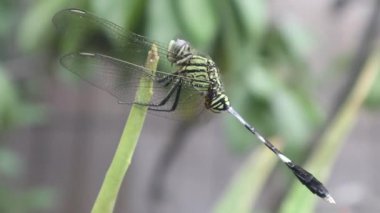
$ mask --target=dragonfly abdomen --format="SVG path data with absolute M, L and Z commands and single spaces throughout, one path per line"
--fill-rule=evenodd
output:
M 212 89 L 210 89 L 205 99 L 205 107 L 215 113 L 217 113 L 228 110 L 229 106 L 230 108 L 230 103 L 228 98 L 226 94 L 223 92 L 219 92 Z

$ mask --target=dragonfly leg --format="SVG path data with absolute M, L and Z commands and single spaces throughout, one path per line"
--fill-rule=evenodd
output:
M 179 81 L 172 86 L 164 98 L 158 103 L 144 103 L 134 102 L 134 104 L 136 104 L 144 106 L 148 106 L 150 110 L 151 110 L 162 111 L 158 109 L 153 109 L 156 107 L 160 107 L 166 104 L 170 98 L 171 98 L 175 91 L 177 91 L 179 87 L 181 82 Z M 119 101 L 118 103 L 123 104 L 129 104 L 131 103 L 123 102 Z
M 175 96 L 175 99 L 171 108 L 169 109 L 159 109 L 149 108 L 150 110 L 155 111 L 161 111 L 170 112 L 176 110 L 176 109 L 178 105 L 180 95 L 181 87 L 182 89 L 180 82 Z
M 161 84 L 163 84 L 164 87 L 168 86 L 171 82 L 172 84 L 173 78 L 174 77 L 167 75 L 169 76 L 165 76 L 161 78 L 157 79 L 157 82 Z
M 173 85 L 170 89 L 165 97 L 158 103 L 149 103 L 151 104 L 143 103 L 136 102 L 134 103 L 139 105 L 153 107 L 153 108 L 149 108 L 150 110 L 159 111 L 174 111 L 172 110 L 166 110 L 154 109 L 155 106 L 156 107 L 160 107 L 166 104 L 170 98 L 171 98 L 175 91 L 177 91 L 176 96 L 176 98 L 173 105 L 175 105 L 178 100 L 177 101 L 179 95 L 180 87 L 180 81 L 179 81 Z M 118 101 L 119 104 L 130 104 L 132 103 L 128 102 Z
M 181 82 L 179 81 L 177 82 L 176 82 L 168 92 L 167 94 L 159 103 L 155 104 L 151 104 L 148 106 L 157 107 L 162 106 L 166 104 L 167 102 L 171 97 L 174 93 L 176 91 L 178 91 L 179 86 L 180 88 L 180 84 Z

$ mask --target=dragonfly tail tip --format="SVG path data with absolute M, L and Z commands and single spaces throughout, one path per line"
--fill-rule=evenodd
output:
M 332 196 L 328 194 L 324 197 L 324 201 L 325 200 L 330 203 L 332 204 L 336 204 L 336 203 Z

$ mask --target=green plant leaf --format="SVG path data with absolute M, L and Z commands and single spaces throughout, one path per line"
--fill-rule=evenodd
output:
M 272 152 L 268 151 L 265 146 L 261 146 L 251 154 L 245 163 L 235 175 L 229 186 L 220 199 L 216 205 L 213 212 L 216 213 L 229 213 L 233 212 L 242 213 L 247 213 L 252 212 L 252 206 L 256 201 L 274 167 L 276 166 L 277 159 Z M 277 147 L 279 143 L 275 143 Z
M 53 29 L 51 21 L 53 16 L 66 2 L 66 0 L 55 0 L 53 1 L 38 1 L 34 4 L 33 4 L 32 8 L 28 10 L 23 19 L 19 29 L 18 36 L 18 44 L 22 50 L 26 51 L 30 51 L 38 47 L 46 45 L 46 41 L 48 37 L 53 31 Z
M 127 29 L 129 29 L 131 23 L 139 20 L 134 19 L 142 13 L 142 6 L 145 5 L 146 0 L 116 0 L 112 1 L 106 0 L 95 0 L 90 2 L 93 13 L 100 17 L 103 17 L 112 22 Z
M 373 85 L 365 101 L 365 105 L 370 108 L 379 108 L 380 106 L 380 75 L 377 75 L 377 76 Z
M 147 31 L 147 35 L 155 40 L 163 42 L 169 42 L 169 40 L 173 39 L 173 36 L 178 34 L 181 31 L 175 20 L 175 15 L 170 4 L 170 0 L 155 0 L 150 2 L 148 6 L 147 25 L 146 29 Z
M 261 38 L 263 35 L 267 27 L 267 22 L 268 17 L 267 12 L 267 1 L 263 0 L 239 0 L 241 1 L 236 1 L 234 2 L 237 6 L 243 25 L 243 26 L 248 33 L 248 34 L 251 38 L 252 41 L 256 42 L 260 42 Z
M 280 89 L 275 92 L 271 101 L 271 108 L 274 114 L 277 127 L 277 129 L 280 133 L 279 134 L 289 141 L 292 141 L 292 147 L 301 147 L 305 145 L 304 143 L 310 134 L 312 129 L 305 113 L 303 107 L 293 95 L 285 89 Z
M 256 97 L 261 99 L 266 100 L 272 99 L 279 87 L 280 83 L 271 72 L 270 72 L 258 63 L 253 63 L 248 70 L 246 78 L 245 77 L 247 88 L 252 95 Z
M 301 59 L 305 58 L 305 56 L 314 44 L 314 40 L 310 32 L 308 31 L 304 28 L 299 23 L 292 19 L 288 20 L 284 20 L 280 27 L 281 36 L 284 40 L 290 54 L 295 59 Z
M 190 1 L 186 0 L 180 0 L 176 3 L 178 4 L 177 19 L 180 20 L 180 26 L 183 27 L 186 34 L 190 36 L 189 40 L 190 39 L 195 45 L 200 47 L 209 46 L 213 38 L 215 37 L 218 25 L 216 14 L 216 12 L 213 6 L 210 1 L 200 0 L 194 0 Z
M 11 32 L 11 28 L 14 23 L 15 25 L 15 18 L 14 20 L 15 14 L 13 13 L 14 9 L 14 4 L 12 4 L 12 1 L 8 0 L 4 0 L 0 2 L 0 13 L 2 17 L 0 20 L 0 40 Z
M 17 126 L 26 125 L 37 122 L 43 119 L 44 112 L 44 108 L 41 106 L 35 105 L 22 101 L 19 97 L 16 89 L 6 74 L 6 72 L 0 65 L 0 132 L 13 126 Z
M 17 114 L 18 103 L 18 99 L 16 91 L 13 85 L 6 74 L 5 70 L 1 67 L 0 68 L 0 132 L 5 129 L 8 128 L 16 123 L 15 118 L 16 112 Z
M 37 187 L 39 188 L 35 188 L 29 189 L 27 193 L 23 195 L 23 200 L 27 208 L 26 212 L 31 209 L 40 210 L 47 210 L 52 208 L 55 206 L 57 198 L 56 193 L 53 189 L 45 187 Z
M 8 178 L 15 178 L 19 175 L 23 168 L 22 162 L 20 160 L 14 152 L 10 151 L 11 150 L 0 149 L 0 175 L 4 177 L 4 176 Z

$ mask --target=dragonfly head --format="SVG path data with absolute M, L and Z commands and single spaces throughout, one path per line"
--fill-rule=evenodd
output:
M 186 41 L 181 39 L 174 39 L 176 40 L 171 40 L 168 47 L 168 54 L 167 56 L 169 61 L 172 63 L 180 64 L 187 61 L 192 54 L 192 49 L 189 42 Z

